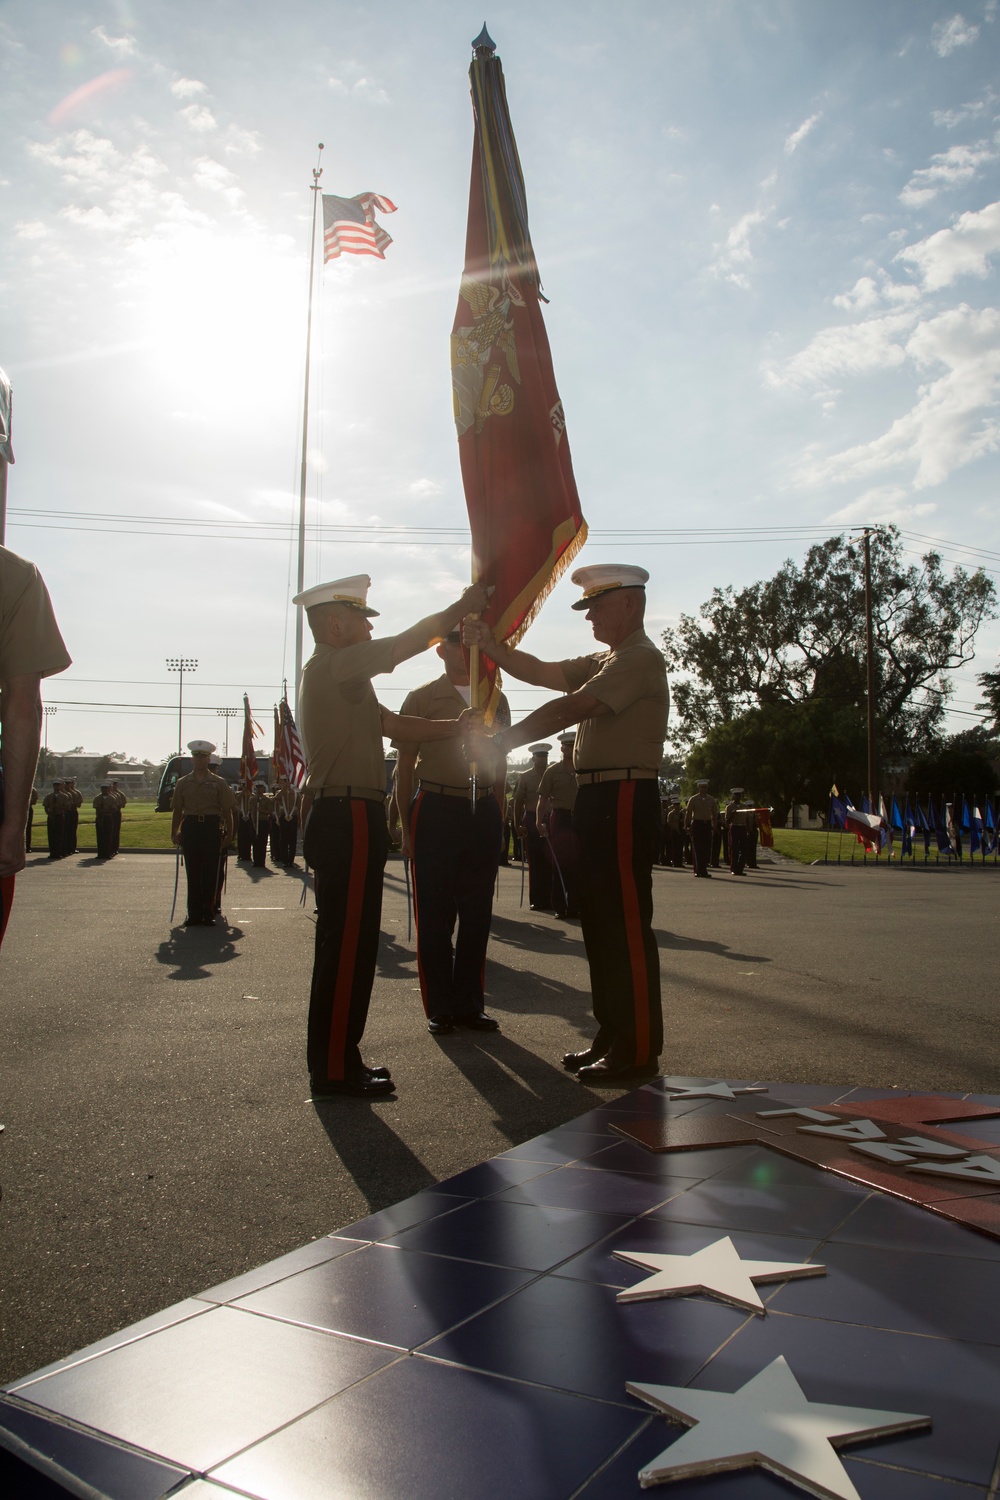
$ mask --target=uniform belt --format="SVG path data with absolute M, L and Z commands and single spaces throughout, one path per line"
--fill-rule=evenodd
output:
M 443 784 L 431 783 L 420 779 L 418 786 L 419 790 L 432 792 L 454 797 L 461 797 L 466 799 L 470 798 L 470 786 L 458 787 Z M 492 795 L 492 785 L 485 788 L 477 787 L 476 800 Z
M 317 801 L 326 798 L 350 798 L 381 802 L 385 801 L 386 794 L 383 790 L 365 787 L 347 786 L 325 786 L 320 788 L 313 793 L 313 800 Z
M 192 814 L 185 814 L 194 821 L 203 822 L 210 821 L 217 822 L 221 819 L 218 814 L 204 814 L 200 815 Z
M 658 779 L 658 771 L 646 768 L 612 768 L 614 769 L 582 770 L 576 772 L 578 783 L 585 784 L 618 781 L 651 780 Z

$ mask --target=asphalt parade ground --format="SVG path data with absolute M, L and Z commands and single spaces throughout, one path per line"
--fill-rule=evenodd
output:
M 225 929 L 170 928 L 174 857 L 126 854 L 107 864 L 80 854 L 57 864 L 35 855 L 21 877 L 0 964 L 0 1186 L 0 1383 L 14 1379 L 162 1308 L 284 1253 L 574 1117 L 618 1091 L 584 1089 L 559 1067 L 561 1053 L 586 1045 L 592 1035 L 586 962 L 579 926 L 519 907 L 520 870 L 501 870 L 487 974 L 488 1004 L 502 1033 L 431 1038 L 424 1026 L 400 860 L 387 866 L 379 970 L 364 1047 L 367 1062 L 392 1066 L 396 1098 L 310 1103 L 303 1055 L 314 919 L 311 891 L 301 906 L 302 871 L 251 870 L 230 861 Z M 997 882 L 991 871 L 820 869 L 781 861 L 739 880 L 718 871 L 710 884 L 673 869 L 654 870 L 655 927 L 661 955 L 666 1041 L 662 1069 L 679 1075 L 1000 1093 L 996 1016 Z

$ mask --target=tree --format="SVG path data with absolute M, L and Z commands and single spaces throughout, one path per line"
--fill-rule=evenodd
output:
M 839 708 L 820 698 L 800 704 L 775 703 L 752 709 L 709 730 L 704 740 L 693 749 L 686 764 L 689 781 L 706 775 L 717 791 L 739 784 L 762 805 L 771 805 L 774 825 L 783 826 L 793 805 L 803 803 L 815 808 L 827 808 L 832 779 L 842 786 L 859 786 L 863 782 L 866 763 L 866 725 L 853 708 Z
M 789 710 L 816 701 L 852 713 L 863 723 L 866 706 L 866 681 L 863 549 L 860 541 L 837 535 L 811 547 L 801 568 L 789 559 L 774 576 L 743 589 L 717 588 L 702 608 L 701 617 L 682 615 L 678 628 L 664 632 L 663 647 L 669 668 L 689 675 L 673 684 L 673 701 L 681 720 L 680 741 L 689 744 L 752 710 L 781 705 Z M 871 547 L 876 676 L 876 717 L 880 750 L 896 756 L 922 750 L 937 737 L 951 688 L 947 674 L 972 659 L 975 636 L 982 622 L 997 616 L 995 587 L 982 569 L 945 572 L 939 555 L 931 550 L 917 564 L 905 565 L 899 531 L 890 525 L 871 535 Z
M 916 757 L 908 769 L 907 780 L 913 791 L 919 795 L 930 793 L 949 797 L 965 795 L 971 798 L 980 795 L 992 795 L 1000 783 L 994 764 L 983 752 L 950 744 L 934 753 Z

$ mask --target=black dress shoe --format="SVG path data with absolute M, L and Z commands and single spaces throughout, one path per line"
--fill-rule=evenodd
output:
M 311 1085 L 311 1095 L 313 1099 L 323 1099 L 343 1096 L 372 1097 L 383 1097 L 392 1093 L 395 1087 L 391 1079 L 363 1076 L 340 1080 L 332 1080 Z
M 484 1013 L 479 1013 L 474 1015 L 458 1016 L 452 1018 L 454 1026 L 469 1029 L 487 1032 L 500 1031 L 500 1023 L 494 1018 Z
M 382 1066 L 371 1068 L 366 1066 L 364 1069 L 365 1076 L 372 1079 L 383 1080 L 387 1080 L 391 1079 L 391 1073 L 389 1068 Z
M 446 1016 L 430 1016 L 427 1022 L 427 1029 L 433 1035 L 448 1035 L 454 1033 L 455 1025 L 453 1018 Z
M 620 1082 L 644 1080 L 656 1076 L 657 1065 L 654 1061 L 644 1065 L 618 1063 L 608 1056 L 594 1063 L 584 1066 L 577 1070 L 577 1081 L 599 1085 L 614 1085 Z
M 578 1052 L 565 1054 L 562 1059 L 562 1065 L 568 1072 L 577 1072 L 582 1068 L 599 1061 L 603 1055 L 591 1048 Z

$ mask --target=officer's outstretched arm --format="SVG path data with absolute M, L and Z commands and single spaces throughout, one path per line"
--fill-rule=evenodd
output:
M 489 626 L 481 620 L 467 619 L 463 623 L 463 641 L 466 646 L 477 645 L 502 671 L 519 680 L 557 692 L 566 692 L 568 687 L 561 664 L 557 662 L 547 662 L 521 650 L 511 650 L 495 640 Z
M 394 666 L 428 649 L 432 644 L 436 644 L 457 627 L 464 617 L 485 607 L 494 588 L 475 583 L 465 590 L 459 599 L 442 611 L 424 618 L 395 637 L 392 659 Z
M 543 705 L 517 724 L 497 735 L 494 742 L 506 753 L 511 749 L 555 732 L 585 719 L 599 717 L 614 711 L 595 696 L 583 690 L 576 693 L 568 694 Z

